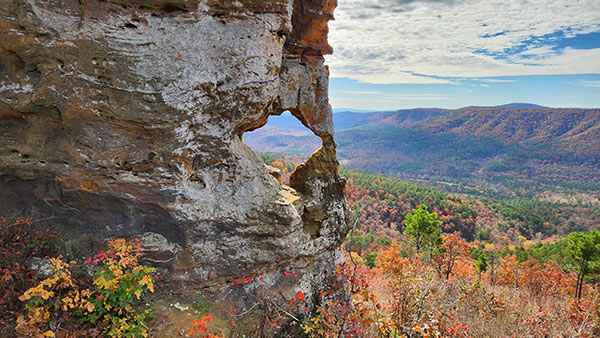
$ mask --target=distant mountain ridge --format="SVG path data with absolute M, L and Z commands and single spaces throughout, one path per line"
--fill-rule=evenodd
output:
M 417 108 L 415 109 L 406 109 L 394 111 L 386 111 L 367 113 L 339 112 L 333 115 L 334 129 L 338 131 L 355 128 L 367 128 L 372 129 L 377 128 L 396 127 L 412 125 L 423 120 L 448 114 L 451 110 L 436 108 Z
M 426 121 L 423 126 L 435 132 L 449 132 L 487 137 L 496 137 L 505 142 L 547 142 L 560 140 L 574 144 L 581 140 L 587 140 L 594 144 L 585 144 L 585 146 L 600 145 L 600 138 L 590 140 L 590 136 L 597 136 L 600 129 L 600 109 L 568 109 L 546 108 L 508 108 L 492 107 L 488 108 L 469 107 L 456 110 L 451 113 L 437 119 Z M 588 150 L 600 154 L 600 148 Z
M 546 142 L 562 140 L 573 145 L 578 144 L 588 146 L 600 144 L 599 134 L 600 130 L 600 109 L 542 108 L 466 107 L 454 110 L 450 110 L 434 108 L 401 110 L 389 112 L 357 113 L 340 113 L 334 114 L 334 126 L 337 132 L 343 132 L 349 129 L 375 129 L 413 127 L 423 128 L 429 133 L 454 133 L 466 135 L 497 138 L 506 143 L 511 142 Z M 600 147 L 596 148 L 588 148 L 585 150 L 600 154 Z
M 366 113 L 375 112 L 372 110 L 357 109 L 351 108 L 334 108 L 332 110 L 334 114 L 340 112 L 349 112 L 362 113 Z
M 507 104 L 495 106 L 493 107 L 500 108 L 551 108 L 535 104 L 527 103 L 510 103 L 508 104 Z

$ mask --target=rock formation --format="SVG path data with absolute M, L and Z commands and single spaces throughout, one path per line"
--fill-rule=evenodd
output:
M 317 291 L 340 257 L 338 248 L 348 229 L 343 179 L 338 176 L 331 112 L 327 96 L 328 72 L 322 55 L 333 52 L 327 41 L 327 21 L 332 19 L 336 0 L 42 0 L 2 0 L 0 10 L 0 216 L 31 216 L 58 233 L 67 251 L 76 259 L 90 254 L 111 237 L 140 237 L 145 247 L 145 260 L 164 271 L 167 282 L 184 288 L 213 289 L 238 277 L 262 274 L 272 285 L 278 283 L 275 272 L 284 269 L 298 271 L 299 279 L 290 289 L 301 289 L 309 295 Z M 321 148 L 292 174 L 290 187 L 281 186 L 258 157 L 242 140 L 244 132 L 263 126 L 269 117 L 288 110 L 324 141 Z

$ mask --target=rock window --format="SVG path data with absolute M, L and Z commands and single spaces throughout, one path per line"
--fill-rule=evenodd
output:
M 291 173 L 295 170 L 295 166 L 303 162 L 316 150 L 321 147 L 322 142 L 320 138 L 307 128 L 294 116 L 288 111 L 286 111 L 279 116 L 273 115 L 270 116 L 267 124 L 260 128 L 243 134 L 243 141 L 262 157 L 266 164 L 274 168 L 273 175 L 280 177 L 279 182 L 284 185 L 288 185 Z

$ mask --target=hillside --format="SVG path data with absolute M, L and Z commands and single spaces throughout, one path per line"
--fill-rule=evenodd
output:
M 460 197 L 395 179 L 349 171 L 344 171 L 348 178 L 347 197 L 357 221 L 345 244 L 352 262 L 347 271 L 350 281 L 360 280 L 353 285 L 358 298 L 382 302 L 370 307 L 375 314 L 369 314 L 385 324 L 387 318 L 407 332 L 414 322 L 394 319 L 394 314 L 412 313 L 417 318 L 427 318 L 425 328 L 440 327 L 430 332 L 449 330 L 447 337 L 547 337 L 576 336 L 563 333 L 587 330 L 586 337 L 598 337 L 600 327 L 598 319 L 594 319 L 587 325 L 575 318 L 580 314 L 587 318 L 600 318 L 598 287 L 599 268 L 587 269 L 588 275 L 578 274 L 573 259 L 573 243 L 580 238 L 600 243 L 598 231 L 586 232 L 591 227 L 599 227 L 600 209 L 545 203 L 528 200 L 501 201 L 486 199 Z M 432 216 L 440 221 L 441 234 L 427 235 L 422 218 L 414 219 L 418 206 L 414 203 L 425 203 Z M 431 241 L 427 249 L 419 251 L 417 236 L 428 236 L 439 239 Z M 596 254 L 593 265 L 600 263 L 600 255 Z M 432 315 L 418 317 L 419 310 Z M 575 307 L 568 302 L 577 299 Z M 437 318 L 448 319 L 448 324 Z M 550 232 L 559 235 L 547 237 Z
M 526 103 L 508 103 L 510 104 L 505 104 L 496 106 L 494 107 L 501 108 L 548 108 L 550 107 L 541 106 L 536 104 Z
M 489 240 L 499 243 L 503 237 L 515 241 L 521 236 L 530 239 L 540 239 L 555 235 L 564 236 L 573 231 L 581 231 L 596 228 L 600 225 L 600 209 L 563 203 L 551 203 L 525 199 L 498 200 L 471 196 L 458 196 L 432 188 L 397 179 L 349 170 L 343 170 L 342 174 L 348 178 L 346 190 L 346 196 L 353 212 L 358 213 L 359 224 L 364 232 L 378 234 L 375 238 L 385 235 L 392 238 L 396 237 L 404 230 L 402 222 L 406 214 L 417 208 L 421 203 L 425 203 L 431 210 L 436 212 L 443 223 L 443 231 L 447 233 L 459 231 L 462 237 L 468 240 Z
M 342 163 L 380 173 L 428 182 L 446 190 L 509 197 L 521 196 L 551 201 L 580 201 L 593 204 L 600 202 L 596 197 L 600 191 L 600 109 L 575 109 L 488 107 L 467 107 L 455 110 L 433 109 L 417 109 L 367 113 L 341 112 L 334 114 L 335 138 Z M 270 123 L 265 127 L 245 136 L 245 141 L 256 150 L 309 154 L 320 146 L 320 140 L 303 135 L 294 135 L 290 131 Z M 301 133 L 303 128 L 299 123 L 293 130 Z
M 426 109 L 410 109 L 394 111 L 375 112 L 369 113 L 343 112 L 336 113 L 333 118 L 334 126 L 337 131 L 341 131 L 349 129 L 379 129 L 383 128 L 411 126 L 427 119 L 439 117 L 448 114 L 450 110 L 431 108 Z
M 464 136 L 469 135 L 496 138 L 507 144 L 515 142 L 521 144 L 540 144 L 546 142 L 559 142 L 572 150 L 582 151 L 587 148 L 589 158 L 598 162 L 600 152 L 600 148 L 592 146 L 600 145 L 600 109 L 561 109 L 539 108 L 503 108 L 467 107 L 458 110 L 434 120 L 428 120 L 422 126 L 434 134 L 454 133 Z

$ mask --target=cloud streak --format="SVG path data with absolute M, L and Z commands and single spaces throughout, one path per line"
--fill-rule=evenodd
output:
M 512 83 L 517 82 L 516 80 L 502 79 L 484 79 L 481 81 L 489 83 Z
M 392 100 L 407 100 L 422 101 L 426 101 L 445 100 L 450 98 L 450 94 L 432 94 L 426 93 L 428 94 L 385 94 L 384 96 Z
M 589 87 L 596 87 L 600 88 L 600 81 L 581 81 L 579 82 L 582 86 Z
M 338 93 L 352 94 L 367 95 L 383 95 L 383 93 L 379 91 L 355 91 L 343 90 L 339 90 Z
M 420 105 L 426 102 L 431 102 L 436 105 L 442 102 L 452 99 L 452 96 L 447 94 L 436 94 L 424 93 L 422 94 L 384 94 L 366 98 L 346 97 L 340 97 L 336 95 L 330 97 L 331 104 L 335 107 L 352 107 L 357 109 L 374 110 L 398 109 L 407 105 L 411 106 Z M 336 93 L 342 93 L 340 91 Z
M 453 83 L 449 78 L 591 73 L 600 73 L 600 48 L 592 49 L 554 48 L 557 32 L 563 38 L 600 31 L 600 9 L 596 0 L 502 1 L 498 0 L 450 0 L 428 1 L 406 0 L 341 0 L 335 13 L 336 21 L 331 22 L 329 40 L 336 52 L 327 59 L 333 77 L 347 77 L 370 83 L 413 83 L 436 84 Z

